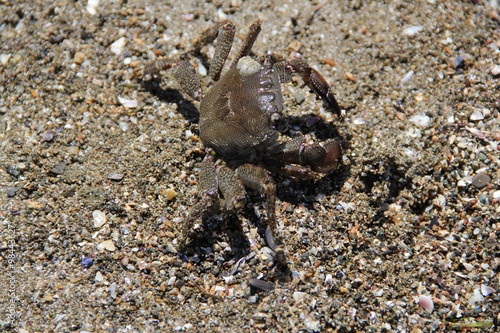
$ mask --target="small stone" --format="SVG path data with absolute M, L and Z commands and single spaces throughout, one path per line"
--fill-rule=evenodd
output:
M 430 123 L 430 117 L 426 115 L 416 115 L 409 118 L 409 121 L 420 127 L 427 127 Z
M 7 196 L 10 198 L 15 196 L 18 192 L 21 189 L 17 187 L 8 187 L 6 193 L 7 191 Z
M 52 131 L 45 131 L 42 135 L 42 141 L 47 142 L 49 142 L 53 140 L 55 136 L 55 133 Z
M 85 61 L 86 57 L 84 53 L 80 52 L 76 52 L 73 59 L 74 63 L 79 64 L 83 63 Z
M 97 13 L 96 7 L 97 8 L 99 4 L 99 0 L 89 0 L 86 8 L 89 14 L 94 15 Z
M 5 66 L 8 62 L 11 56 L 10 54 L 0 54 L 0 63 Z
M 309 330 L 313 332 L 319 332 L 321 331 L 320 322 L 319 320 L 315 320 L 309 316 L 306 316 L 304 319 L 304 324 L 308 329 Z
M 50 294 L 45 294 L 43 300 L 46 302 L 52 302 L 54 299 L 52 295 Z
M 470 120 L 473 121 L 483 120 L 484 118 L 484 116 L 482 112 L 478 110 L 474 111 L 470 116 Z
M 480 289 L 481 287 L 481 294 L 486 297 L 494 293 L 495 293 L 495 289 L 492 288 L 486 285 L 482 284 L 481 283 Z
M 121 37 L 113 43 L 111 44 L 110 49 L 115 55 L 119 55 L 122 54 L 124 46 L 126 45 L 126 41 L 125 37 Z
M 118 181 L 122 180 L 124 177 L 124 175 L 119 173 L 113 172 L 109 172 L 107 176 L 107 179 L 111 180 Z
M 491 177 L 483 173 L 478 173 L 472 180 L 472 185 L 476 187 L 477 188 L 482 188 L 486 186 L 490 183 L 491 179 Z
M 177 194 L 172 185 L 170 188 L 164 191 L 164 194 L 167 200 L 169 201 L 173 200 L 176 196 Z
M 92 213 L 93 218 L 94 222 L 94 226 L 95 228 L 99 228 L 103 226 L 107 221 L 107 219 L 105 213 L 99 210 L 94 210 Z
M 62 175 L 65 171 L 66 164 L 67 163 L 63 162 L 56 165 L 51 169 L 50 168 L 50 173 L 54 175 Z
M 405 29 L 404 29 L 403 33 L 406 35 L 411 36 L 416 34 L 424 28 L 420 26 L 412 26 Z
M 81 264 L 83 267 L 88 269 L 89 268 L 93 265 L 93 259 L 90 257 L 86 257 L 82 259 Z
M 112 252 L 116 250 L 116 248 L 113 240 L 106 240 L 102 242 L 97 246 L 98 251 L 104 249 L 109 251 Z
M 293 294 L 293 298 L 295 302 L 298 302 L 304 299 L 307 295 L 307 293 L 303 292 L 294 292 Z
M 125 99 L 127 98 L 118 97 L 119 103 L 125 107 L 128 108 L 136 108 L 138 105 L 138 101 L 134 99 Z
M 249 281 L 250 285 L 251 285 L 261 290 L 268 291 L 275 289 L 273 288 L 275 287 L 273 283 L 264 281 L 257 279 L 250 279 Z
M 500 65 L 495 65 L 491 70 L 491 74 L 495 76 L 500 74 Z
M 102 282 L 104 281 L 104 277 L 101 272 L 98 271 L 95 276 L 95 281 L 98 282 Z
M 298 91 L 294 93 L 294 97 L 297 104 L 300 104 L 305 100 L 305 96 L 303 92 L 299 91 Z

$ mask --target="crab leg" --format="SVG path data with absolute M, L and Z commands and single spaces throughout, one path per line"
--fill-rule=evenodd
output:
M 278 224 L 276 220 L 276 186 L 268 171 L 260 167 L 249 164 L 243 164 L 235 170 L 236 174 L 244 185 L 256 191 L 260 194 L 266 196 L 266 201 L 268 220 L 268 230 L 270 230 L 271 236 L 271 241 L 268 240 L 268 245 L 276 252 L 277 260 L 281 265 L 286 265 L 286 258 L 278 228 Z
M 313 68 L 305 61 L 301 59 L 297 59 L 287 62 L 278 62 L 273 65 L 273 69 L 279 72 L 281 82 L 289 82 L 294 74 L 298 74 L 309 88 L 315 92 L 318 96 L 322 98 L 327 108 L 334 111 L 339 115 L 341 114 L 341 110 L 330 87 L 325 79 L 318 71 Z
M 173 75 L 176 80 L 184 91 L 193 99 L 199 101 L 203 98 L 203 95 L 200 81 L 196 74 L 196 72 L 189 62 L 185 61 L 176 61 L 169 59 L 164 59 L 149 63 L 144 70 L 144 74 L 151 77 L 158 76 L 161 71 L 173 68 Z
M 218 185 L 216 172 L 213 155 L 207 154 L 201 164 L 200 174 L 198 183 L 200 200 L 191 208 L 187 220 L 190 223 L 185 223 L 185 228 L 190 229 L 192 223 L 198 219 L 207 211 L 207 207 L 218 209 L 219 204 L 218 195 Z M 184 235 L 188 231 L 183 231 Z
M 261 30 L 261 21 L 257 20 L 250 26 L 249 31 L 244 41 L 243 46 L 240 51 L 238 57 L 234 60 L 237 61 L 241 58 L 250 54 L 252 47 L 258 36 Z

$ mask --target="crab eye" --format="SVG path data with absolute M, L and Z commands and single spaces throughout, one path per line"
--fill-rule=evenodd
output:
M 281 115 L 278 113 L 276 112 L 271 114 L 270 119 L 272 124 L 275 125 L 279 123 L 281 119 Z

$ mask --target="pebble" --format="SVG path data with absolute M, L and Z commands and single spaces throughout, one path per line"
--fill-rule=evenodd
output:
M 127 98 L 118 97 L 119 103 L 125 107 L 128 108 L 136 108 L 138 105 L 138 101 L 134 99 L 125 99 Z
M 500 65 L 496 65 L 494 66 L 493 66 L 491 70 L 491 74 L 495 76 L 500 74 Z
M 321 329 L 319 320 L 315 320 L 309 316 L 306 316 L 304 319 L 304 325 L 310 330 L 314 332 L 319 332 Z
M 304 93 L 300 91 L 297 91 L 293 93 L 295 100 L 297 104 L 301 104 L 305 99 L 305 95 Z
M 307 295 L 307 293 L 303 292 L 294 292 L 293 294 L 293 298 L 295 302 L 299 302 L 304 299 Z
M 122 54 L 124 46 L 126 45 L 126 41 L 125 37 L 121 37 L 113 43 L 111 44 L 110 49 L 113 54 L 118 55 Z
M 401 80 L 401 82 L 402 84 L 407 82 L 413 77 L 414 73 L 413 69 L 412 71 L 411 69 Z
M 478 110 L 474 111 L 470 116 L 470 120 L 473 121 L 483 120 L 484 118 L 484 116 L 482 112 Z
M 52 131 L 45 131 L 42 135 L 42 141 L 47 142 L 49 142 L 53 140 L 55 136 L 55 133 Z
M 8 187 L 6 191 L 7 195 L 9 198 L 13 197 L 17 194 L 20 189 L 21 188 L 15 187 Z
M 85 61 L 86 57 L 84 53 L 80 52 L 76 52 L 73 59 L 74 63 L 79 64 L 83 63 Z
M 98 251 L 104 249 L 109 251 L 112 252 L 116 250 L 116 248 L 113 240 L 106 240 L 102 242 L 97 246 Z
M 409 121 L 420 127 L 427 127 L 430 123 L 430 117 L 426 115 L 416 115 L 409 118 Z
M 95 276 L 94 280 L 97 282 L 102 282 L 104 281 L 104 277 L 101 272 L 98 271 Z
M 122 180 L 124 177 L 124 175 L 119 173 L 113 172 L 111 172 L 107 174 L 107 179 L 111 180 L 118 181 Z
M 406 35 L 411 36 L 416 34 L 422 30 L 424 28 L 420 26 L 412 26 L 405 29 L 404 29 L 403 33 Z
M 86 257 L 81 260 L 81 264 L 83 267 L 88 269 L 89 268 L 93 265 L 93 259 L 90 257 Z
M 50 173 L 54 175 L 61 175 L 65 172 L 66 164 L 67 163 L 64 162 L 57 164 L 52 168 L 50 169 Z
M 11 57 L 11 55 L 9 54 L 0 54 L 0 63 L 5 66 L 8 62 Z
M 480 285 L 482 295 L 486 297 L 494 293 L 495 293 L 495 289 L 492 288 L 486 285 L 482 284 L 481 283 L 481 287 Z
M 93 15 L 97 14 L 97 10 L 96 10 L 99 4 L 99 0 L 89 0 L 86 8 L 88 13 L 92 15 Z
M 491 179 L 491 177 L 483 173 L 478 173 L 477 175 L 473 177 L 472 181 L 472 185 L 476 187 L 477 188 L 482 188 L 486 186 L 490 183 Z
M 107 219 L 105 213 L 99 210 L 94 210 L 92 213 L 93 218 L 94 222 L 94 226 L 95 228 L 99 228 L 103 226 L 107 221 Z

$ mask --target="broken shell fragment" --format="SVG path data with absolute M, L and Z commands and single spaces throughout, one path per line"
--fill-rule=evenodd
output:
M 274 285 L 273 283 L 257 279 L 250 279 L 249 281 L 250 285 L 251 285 L 259 289 L 264 291 L 268 291 L 273 290 L 275 286 Z
M 418 303 L 426 312 L 431 313 L 432 313 L 434 308 L 434 304 L 431 297 L 424 295 L 420 295 L 418 301 Z

